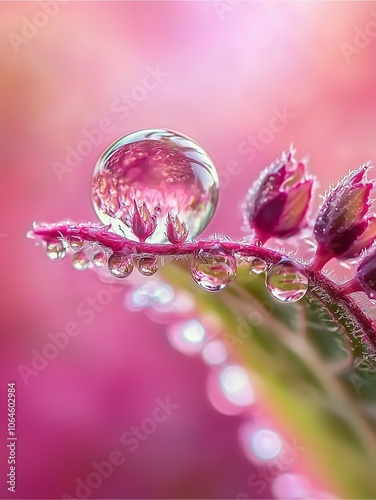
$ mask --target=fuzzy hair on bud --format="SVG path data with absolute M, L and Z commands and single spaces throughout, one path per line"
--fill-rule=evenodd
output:
M 280 159 L 273 163 L 263 171 L 259 178 L 251 188 L 246 199 L 244 217 L 246 224 L 253 228 L 257 239 L 263 242 L 272 237 L 286 238 L 294 235 L 307 225 L 307 215 L 309 210 L 314 182 L 314 178 L 307 173 L 307 162 L 304 158 L 299 162 L 295 160 L 295 149 L 291 146 L 288 153 L 283 153 Z
M 366 177 L 367 172 L 371 166 L 370 162 L 364 164 L 357 170 L 352 172 L 338 183 L 336 187 L 327 195 L 318 213 L 313 232 L 318 245 L 317 255 L 322 259 L 326 256 L 330 258 L 335 257 L 342 259 L 356 258 L 364 250 L 371 246 L 376 236 L 376 216 L 367 216 L 370 206 L 370 195 L 374 186 L 373 182 L 368 181 Z

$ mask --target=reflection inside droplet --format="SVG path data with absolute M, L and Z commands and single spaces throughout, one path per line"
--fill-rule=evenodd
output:
M 140 257 L 137 263 L 137 265 L 139 272 L 145 276 L 151 276 L 156 273 L 158 269 L 159 261 L 158 257 L 153 255 L 148 256 Z
M 264 273 L 267 267 L 267 265 L 265 261 L 261 259 L 257 258 L 255 258 L 251 261 L 250 266 L 250 272 L 257 275 Z
M 54 240 L 49 242 L 48 241 L 46 248 L 46 254 L 48 258 L 52 261 L 57 262 L 61 260 L 65 257 L 66 253 L 66 249 L 64 243 L 59 240 Z
M 84 245 L 84 241 L 83 240 L 80 236 L 76 235 L 72 235 L 68 237 L 67 241 L 71 250 L 75 251 L 80 250 L 82 249 Z
M 108 268 L 110 272 L 114 277 L 122 279 L 128 277 L 132 273 L 133 269 L 133 261 L 131 257 L 127 255 L 120 253 L 112 253 L 108 260 Z
M 111 225 L 115 232 L 130 239 L 136 239 L 130 225 L 134 206 L 133 200 L 140 204 L 144 202 L 148 210 L 153 213 L 156 207 L 161 206 L 157 220 L 158 224 L 156 230 L 148 239 L 149 243 L 167 242 L 165 231 L 165 224 L 168 212 L 178 216 L 181 222 L 186 224 L 189 232 L 188 239 L 194 238 L 203 231 L 213 217 L 218 198 L 218 176 L 214 163 L 208 155 L 196 142 L 181 134 L 164 129 L 147 129 L 133 132 L 119 139 L 105 151 L 95 167 L 92 182 L 92 199 L 94 208 L 102 223 Z
M 218 249 L 209 251 L 201 250 L 194 255 L 191 264 L 191 275 L 196 284 L 206 291 L 214 292 L 222 290 L 230 285 L 236 275 L 237 267 L 236 260 L 233 255 Z
M 71 255 L 71 261 L 74 268 L 75 269 L 79 271 L 83 271 L 87 269 L 89 266 L 90 261 L 88 256 L 87 255 L 84 250 L 81 250 Z
M 95 266 L 99 268 L 104 267 L 107 261 L 107 256 L 106 252 L 102 249 L 98 250 L 92 257 L 92 261 Z
M 308 290 L 309 281 L 303 266 L 289 259 L 285 258 L 278 263 L 274 265 L 267 271 L 266 280 L 265 282 L 267 289 L 274 298 L 281 302 L 287 303 L 292 302 L 296 302 L 302 299 Z

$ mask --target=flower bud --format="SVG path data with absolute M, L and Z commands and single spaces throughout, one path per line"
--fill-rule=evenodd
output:
M 319 211 L 314 228 L 314 235 L 318 244 L 317 254 L 322 260 L 325 255 L 329 258 L 336 257 L 343 259 L 354 258 L 371 245 L 376 237 L 376 218 L 372 216 L 366 216 L 370 206 L 369 197 L 374 184 L 367 181 L 366 175 L 371 163 L 361 165 L 359 169 L 351 173 L 337 184 L 325 199 Z
M 359 284 L 363 290 L 367 293 L 370 298 L 376 298 L 376 249 L 372 249 L 374 250 L 371 252 L 362 259 L 358 265 L 356 273 L 356 278 Z
M 252 187 L 246 200 L 245 215 L 246 222 L 255 230 L 256 237 L 264 242 L 271 237 L 286 238 L 291 236 L 307 225 L 307 215 L 311 198 L 314 180 L 307 172 L 307 165 L 305 159 L 298 162 L 294 159 L 295 150 L 291 147 L 288 154 L 283 153 L 281 159 L 276 161 L 262 173 L 259 179 Z

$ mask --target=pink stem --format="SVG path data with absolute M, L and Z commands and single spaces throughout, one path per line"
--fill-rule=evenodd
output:
M 319 244 L 315 253 L 312 264 L 312 268 L 316 271 L 321 271 L 322 269 L 333 257 L 326 252 L 320 244 Z
M 253 244 L 237 242 L 220 241 L 220 239 L 206 240 L 176 244 L 156 244 L 132 241 L 109 231 L 110 227 L 86 224 L 70 224 L 40 225 L 34 224 L 31 236 L 38 237 L 47 242 L 62 237 L 78 236 L 87 241 L 95 242 L 108 248 L 115 252 L 123 252 L 131 254 L 150 254 L 164 256 L 172 256 L 191 255 L 200 250 L 222 250 L 238 254 L 245 257 L 254 257 L 262 259 L 269 265 L 277 263 L 286 256 L 276 251 Z M 363 335 L 363 340 L 376 351 L 376 333 L 372 322 L 363 312 L 349 295 L 354 291 L 359 291 L 351 280 L 349 286 L 344 285 L 340 286 L 322 274 L 320 264 L 324 262 L 324 255 L 317 252 L 313 264 L 305 265 L 305 270 L 310 280 L 311 293 L 323 300 L 329 296 L 331 303 L 340 305 L 355 319 Z M 326 262 L 330 260 L 326 255 Z

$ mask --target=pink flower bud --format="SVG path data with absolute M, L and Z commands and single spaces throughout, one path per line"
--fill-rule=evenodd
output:
M 376 218 L 372 216 L 366 216 L 370 206 L 369 197 L 374 184 L 367 181 L 366 174 L 371 165 L 366 163 L 339 182 L 337 186 L 329 193 L 319 211 L 314 228 L 314 234 L 318 244 L 317 256 L 337 257 L 343 259 L 354 258 L 371 245 L 376 237 Z
M 359 284 L 363 290 L 367 293 L 370 298 L 376 298 L 376 249 L 374 249 L 363 258 L 358 265 L 356 273 L 356 278 Z
M 168 239 L 171 243 L 176 244 L 183 243 L 187 239 L 188 235 L 188 230 L 185 223 L 181 223 L 177 215 L 176 216 L 169 212 L 167 217 L 166 224 L 166 235 Z
M 262 173 L 259 179 L 252 187 L 247 197 L 245 211 L 245 218 L 250 227 L 254 229 L 257 238 L 264 242 L 271 237 L 286 238 L 291 236 L 307 225 L 307 215 L 311 198 L 314 179 L 308 175 L 306 161 L 302 160 L 298 163 L 294 158 L 295 150 L 291 147 L 288 154 L 283 153 L 281 159 L 275 162 Z
M 137 236 L 141 242 L 145 242 L 146 239 L 153 234 L 156 228 L 157 224 L 157 217 L 160 212 L 160 208 L 158 205 L 155 209 L 152 216 L 144 201 L 140 207 L 134 199 L 134 211 L 130 219 L 130 226 L 135 236 Z

